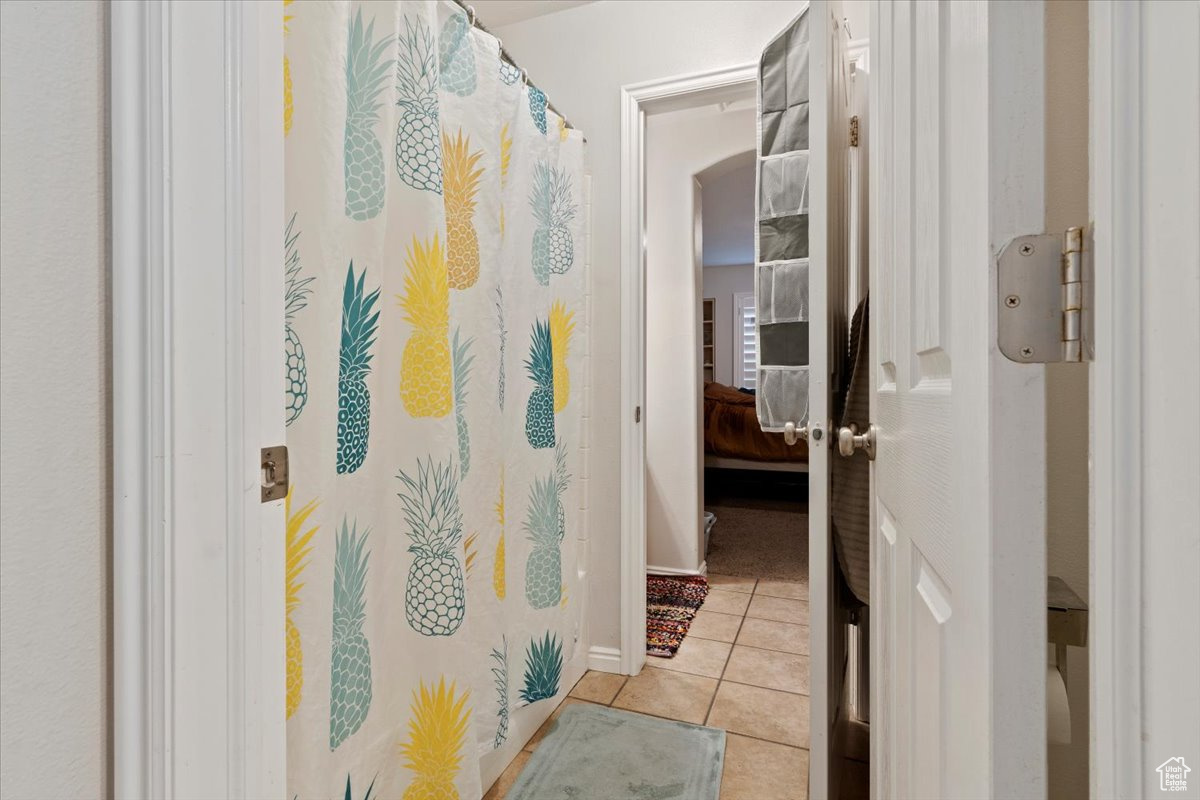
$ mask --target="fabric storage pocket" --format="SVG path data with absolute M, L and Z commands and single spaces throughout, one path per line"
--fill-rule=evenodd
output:
M 757 268 L 756 281 L 756 297 L 758 320 L 762 324 L 809 320 L 809 263 L 807 259 L 793 261 L 762 264 Z
M 789 216 L 795 216 L 808 213 L 809 151 L 797 151 L 782 156 L 767 158 L 760 161 L 759 195 L 759 220 Z
M 765 431 L 782 432 L 786 423 L 792 422 L 799 428 L 808 422 L 809 367 L 781 368 L 760 367 L 758 371 L 758 387 L 756 395 L 756 409 L 761 428 Z

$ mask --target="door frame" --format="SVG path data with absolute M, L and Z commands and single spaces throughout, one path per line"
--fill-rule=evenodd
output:
M 1147 18 L 1153 8 L 1139 3 L 1089 3 L 1090 207 L 1094 236 L 1095 355 L 1090 370 L 1090 433 L 1091 439 L 1089 653 L 1090 663 L 1091 797 L 1135 797 L 1157 792 L 1155 769 L 1165 757 L 1200 757 L 1200 736 L 1195 725 L 1195 693 L 1180 700 L 1179 686 L 1192 680 L 1200 657 L 1200 641 L 1193 613 L 1169 620 L 1170 611 L 1195 611 L 1195 582 L 1178 580 L 1182 553 L 1194 552 L 1195 529 L 1163 522 L 1194 519 L 1193 493 L 1163 486 L 1194 487 L 1198 478 L 1196 427 L 1186 422 L 1194 413 L 1196 392 L 1179 391 L 1179 376 L 1194 368 L 1194 352 L 1179 334 L 1184 323 L 1172 311 L 1153 307 L 1162 297 L 1163 276 L 1177 277 L 1180 290 L 1187 285 L 1194 252 L 1183 236 L 1196 212 L 1197 195 L 1162 183 L 1163 163 L 1150 163 L 1144 154 L 1187 140 L 1187 129 L 1200 115 L 1197 95 L 1158 79 L 1167 73 L 1194 74 L 1194 58 L 1200 38 L 1194 25 L 1173 26 L 1170 47 L 1163 47 L 1164 21 Z M 1195 168 L 1191 162 L 1173 161 L 1171 169 Z M 1182 251 L 1191 257 L 1166 261 Z
M 646 597 L 645 584 L 647 561 L 645 478 L 645 436 L 640 409 L 645 409 L 645 118 L 647 113 L 674 110 L 720 100 L 722 95 L 741 93 L 757 81 L 757 63 L 750 63 L 631 84 L 621 88 L 621 397 L 621 455 L 620 654 L 615 660 L 610 653 L 593 653 L 592 668 L 611 669 L 614 659 L 621 674 L 636 675 L 645 664 Z
M 283 502 L 260 503 L 260 447 L 283 441 L 282 364 L 282 300 L 283 163 L 282 146 L 282 10 L 278 3 L 185 3 L 166 0 L 113 2 L 110 19 L 112 228 L 113 642 L 112 732 L 113 790 L 121 798 L 166 798 L 178 796 L 279 797 L 285 793 L 283 530 Z

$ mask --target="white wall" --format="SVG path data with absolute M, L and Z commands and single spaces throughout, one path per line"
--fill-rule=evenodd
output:
M 705 169 L 754 147 L 755 113 L 753 109 L 721 111 L 715 106 L 648 116 L 646 126 L 646 417 L 647 565 L 652 569 L 698 571 L 703 563 L 702 508 L 702 471 L 703 449 L 701 431 L 702 392 L 700 329 L 701 273 L 694 245 L 695 176 Z
M 107 11 L 101 2 L 0 2 L 0 345 L 0 763 L 4 798 L 99 798 L 109 794 L 108 718 L 109 690 L 109 425 L 107 245 Z
M 620 188 L 619 90 L 625 84 L 755 61 L 764 45 L 802 9 L 801 0 L 743 0 L 739 2 L 602 1 L 495 29 L 502 42 L 561 112 L 587 135 L 593 184 L 593 215 L 591 375 L 594 443 L 588 490 L 593 517 L 590 523 L 590 561 L 593 645 L 619 648 L 619 614 L 620 514 L 619 436 L 620 414 L 633 412 L 620 406 L 619 220 Z
M 740 364 L 740 358 L 736 358 L 735 335 L 734 294 L 754 291 L 754 273 L 752 264 L 733 266 L 708 266 L 703 269 L 703 298 L 715 298 L 715 381 L 737 387 L 740 383 L 734 372 Z

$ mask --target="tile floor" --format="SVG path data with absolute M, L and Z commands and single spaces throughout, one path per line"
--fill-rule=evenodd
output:
M 710 591 L 678 653 L 671 659 L 648 657 L 646 670 L 634 678 L 588 671 L 485 796 L 484 800 L 501 800 L 565 705 L 587 702 L 724 729 L 728 733 L 720 800 L 807 800 L 809 692 L 807 583 L 709 575 Z

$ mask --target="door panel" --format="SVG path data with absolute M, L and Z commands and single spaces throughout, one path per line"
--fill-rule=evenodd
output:
M 871 316 L 873 385 L 872 410 L 879 438 L 873 483 L 876 529 L 872 547 L 873 796 L 882 797 L 1044 796 L 1045 792 L 1044 651 L 1045 634 L 1044 415 L 1043 367 L 1005 362 L 995 349 L 995 255 L 1012 236 L 1040 229 L 1042 217 L 1043 9 L 1036 3 L 973 4 L 900 1 L 872 4 Z
M 841 417 L 834 400 L 841 392 L 848 333 L 847 303 L 849 230 L 849 132 L 848 41 L 840 0 L 810 3 L 810 180 L 810 305 L 812 309 L 809 400 L 811 412 L 810 430 L 820 429 L 822 438 L 815 442 L 810 432 L 809 523 L 810 583 L 810 678 L 812 689 L 810 709 L 810 797 L 837 797 L 840 756 L 834 732 L 844 697 L 847 621 L 835 602 L 834 557 L 830 520 L 830 460 L 834 430 L 829 421 Z

